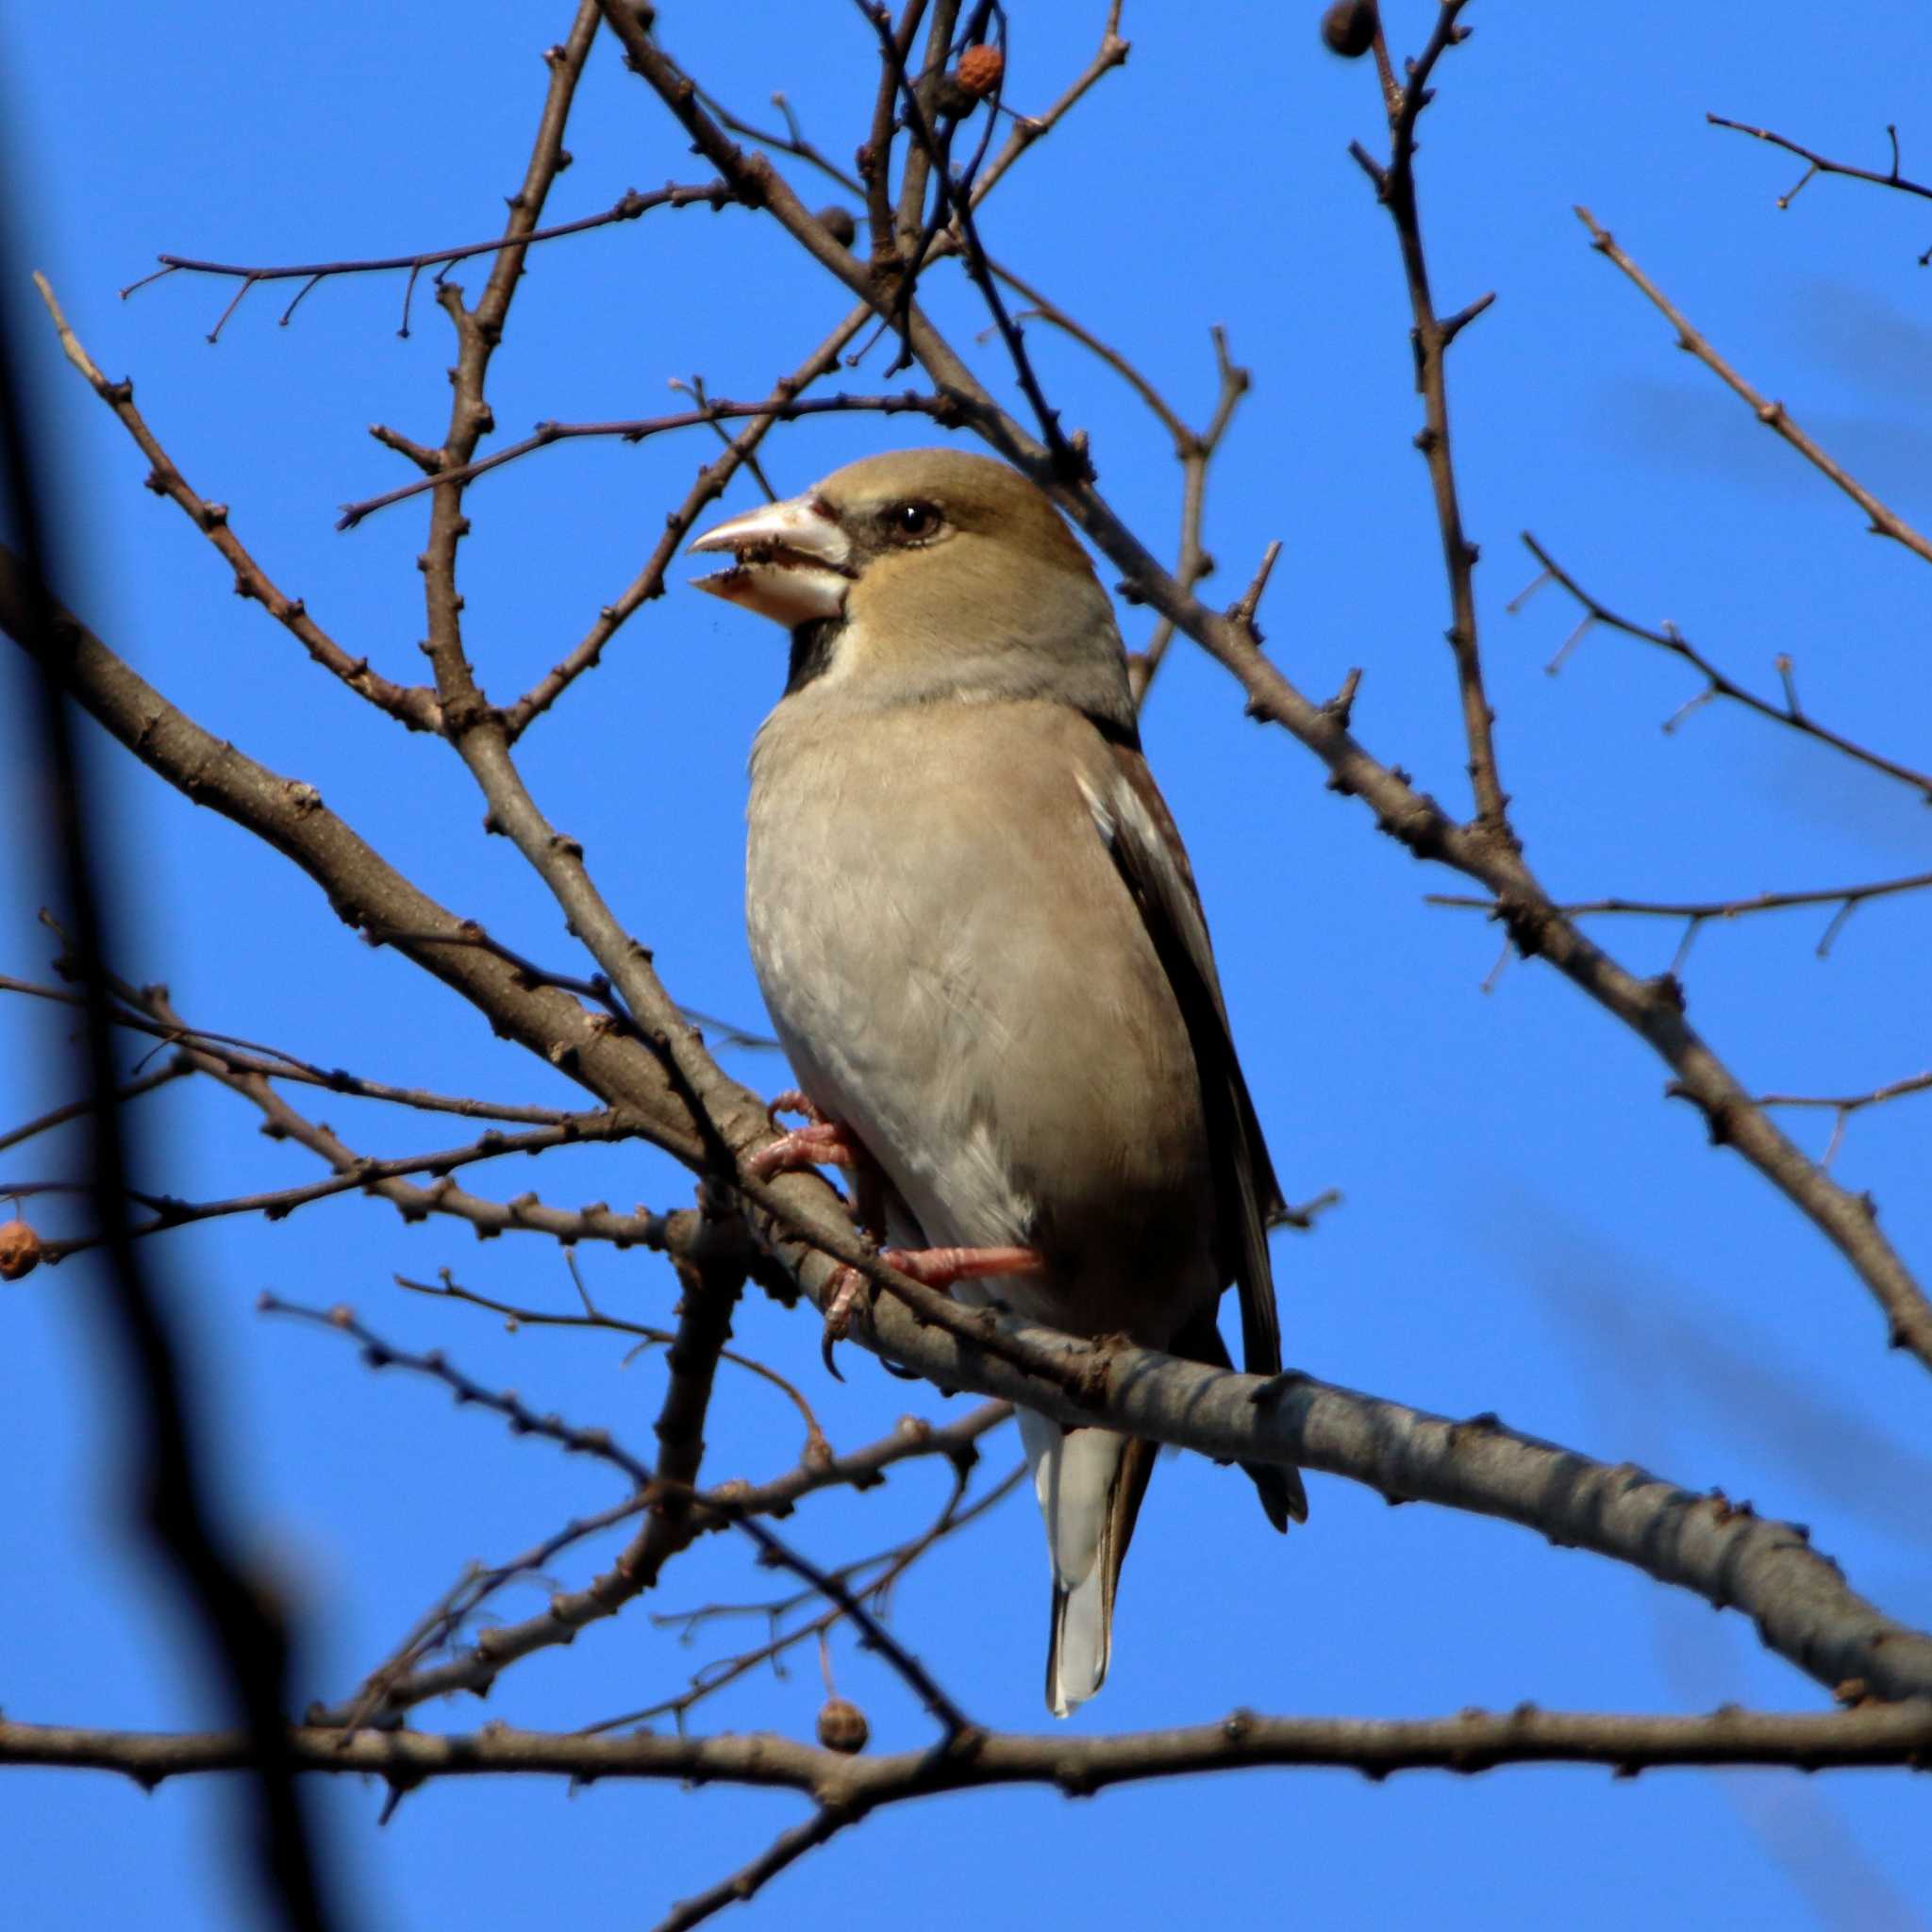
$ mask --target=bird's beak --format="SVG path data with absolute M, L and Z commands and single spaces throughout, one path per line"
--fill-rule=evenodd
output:
M 731 553 L 735 560 L 726 570 L 693 580 L 696 587 L 791 627 L 841 615 L 854 573 L 849 566 L 851 544 L 830 509 L 815 496 L 807 495 L 760 507 L 711 528 L 691 542 L 691 553 Z

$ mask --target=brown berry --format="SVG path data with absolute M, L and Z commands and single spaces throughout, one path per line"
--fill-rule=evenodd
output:
M 855 240 L 857 231 L 855 218 L 849 210 L 838 205 L 830 205 L 819 210 L 815 218 L 841 246 L 849 248 Z
M 1320 30 L 1324 42 L 1334 53 L 1347 58 L 1357 58 L 1373 47 L 1379 25 L 1375 0 L 1335 0 L 1323 14 Z
M 991 44 L 977 44 L 966 48 L 958 60 L 954 76 L 962 92 L 975 100 L 987 98 L 999 88 L 1004 69 L 1004 56 L 998 47 Z
M 869 1724 L 862 1711 L 848 1700 L 834 1695 L 827 1698 L 818 1714 L 817 1733 L 820 1743 L 826 1749 L 845 1755 L 854 1755 L 863 1750 L 869 1740 Z
M 42 1258 L 42 1247 L 39 1235 L 27 1223 L 16 1218 L 0 1225 L 0 1280 L 18 1281 L 32 1272 Z

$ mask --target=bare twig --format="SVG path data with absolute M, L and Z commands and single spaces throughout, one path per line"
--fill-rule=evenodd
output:
M 1554 908 L 1567 918 L 1616 915 L 1648 916 L 1688 921 L 1693 928 L 1711 921 L 1727 921 L 1758 913 L 1825 905 L 1838 908 L 1815 948 L 1820 958 L 1827 956 L 1833 941 L 1853 910 L 1871 900 L 1932 888 L 1932 872 L 1900 878 L 1831 889 L 1767 892 L 1729 900 L 1656 901 L 1616 897 L 1559 904 Z M 1484 910 L 1499 917 L 1502 909 L 1497 900 L 1472 895 L 1434 893 L 1424 895 L 1425 903 L 1449 908 Z
M 1744 380 L 1632 259 L 1586 208 L 1578 206 L 1574 211 L 1591 235 L 1592 247 L 1615 264 L 1653 303 L 1675 329 L 1679 347 L 1701 360 L 1752 408 L 1758 421 L 1775 432 L 1862 509 L 1874 533 L 1892 539 L 1924 561 L 1932 562 L 1932 543 L 1852 476 L 1791 419 L 1782 402 L 1767 399 Z
M 103 1103 L 92 1096 L 51 1110 L 0 1136 L 0 1152 L 4 1152 L 37 1136 L 91 1114 Z M 110 1103 L 118 1107 L 125 1105 L 194 1071 L 190 1065 L 177 1060 L 115 1089 Z
M 695 522 L 708 505 L 720 497 L 741 466 L 757 466 L 756 451 L 780 418 L 774 410 L 756 416 L 712 464 L 702 471 L 679 506 L 666 516 L 664 530 L 640 572 L 624 592 L 602 609 L 586 636 L 506 712 L 506 727 L 512 744 L 537 717 L 553 706 L 575 679 L 596 666 L 611 637 L 642 604 L 662 595 L 665 575 Z M 774 388 L 773 399 L 781 404 L 793 400 L 801 391 L 837 368 L 844 349 L 873 314 L 869 304 L 861 304 L 849 312 L 818 347 Z
M 1792 154 L 1807 162 L 1806 173 L 1796 184 L 1778 197 L 1776 205 L 1781 210 L 1789 208 L 1800 191 L 1816 175 L 1838 175 L 1863 181 L 1919 198 L 1932 199 L 1932 187 L 1910 179 L 1900 174 L 1897 125 L 1889 123 L 1886 129 L 1890 145 L 1891 160 L 1889 170 L 1883 174 L 1834 159 L 1774 131 L 1707 112 L 1707 124 L 1744 134 Z M 1932 262 L 1932 247 L 1917 257 L 1921 267 Z
M 513 246 L 545 242 L 639 218 L 654 208 L 708 204 L 716 211 L 735 198 L 724 183 L 715 181 L 692 186 L 671 185 L 645 194 L 629 189 L 608 210 L 522 233 L 408 255 L 279 266 L 229 264 L 169 254 L 157 256 L 161 268 L 119 291 L 124 300 L 144 287 L 179 272 L 241 280 L 242 285 L 207 338 L 211 344 L 246 294 L 258 284 L 298 278 L 305 284 L 278 320 L 286 327 L 296 308 L 322 280 L 342 276 L 408 270 L 409 277 L 398 336 L 409 337 L 409 296 L 422 271 L 436 266 L 439 285 L 444 270 L 462 259 Z
M 352 657 L 308 615 L 303 599 L 290 597 L 277 587 L 229 527 L 227 506 L 204 499 L 192 489 L 134 406 L 132 381 L 111 382 L 102 374 L 68 324 L 44 275 L 36 273 L 34 279 L 68 359 L 112 411 L 151 465 L 146 486 L 178 505 L 234 572 L 236 593 L 256 601 L 302 643 L 311 658 L 361 696 L 411 729 L 436 730 L 441 723 L 433 694 L 422 687 L 397 685 L 372 670 L 366 658 Z
M 1837 1152 L 1851 1116 L 1860 1110 L 1932 1090 L 1932 1070 L 1890 1082 L 1866 1093 L 1837 1096 L 1822 1096 L 1774 1092 L 1758 1097 L 1760 1107 L 1834 1110 L 1835 1117 L 1830 1139 L 1820 1163 L 1827 1166 Z
M 944 398 L 909 391 L 896 394 L 864 395 L 844 394 L 801 400 L 710 400 L 700 408 L 644 418 L 589 423 L 543 422 L 526 438 L 480 458 L 458 463 L 371 497 L 343 505 L 336 525 L 337 530 L 351 530 L 371 514 L 443 485 L 461 485 L 561 441 L 615 438 L 633 444 L 663 433 L 742 418 L 785 422 L 832 413 L 924 414 L 944 427 L 957 425 L 957 409 Z
M 1473 578 L 1478 550 L 1465 536 L 1452 456 L 1445 369 L 1445 352 L 1460 331 L 1488 307 L 1493 296 L 1486 295 L 1445 321 L 1437 315 L 1423 240 L 1414 173 L 1416 122 L 1432 97 L 1429 79 L 1441 55 L 1467 36 L 1457 21 L 1468 0 L 1442 0 L 1432 33 L 1421 55 L 1408 64 L 1406 82 L 1388 103 L 1390 151 L 1386 164 L 1377 164 L 1357 146 L 1351 151 L 1368 174 L 1394 225 L 1410 300 L 1417 389 L 1424 402 L 1424 425 L 1414 441 L 1427 462 L 1450 595 L 1451 624 L 1446 635 L 1454 657 L 1478 826 L 1484 835 L 1505 845 L 1513 845 L 1493 740 L 1493 716 L 1484 690 Z M 1374 29 L 1380 72 L 1390 73 L 1380 21 Z
M 648 1345 L 670 1346 L 675 1341 L 672 1331 L 629 1321 L 596 1307 L 585 1291 L 583 1311 L 558 1313 L 504 1302 L 460 1286 L 446 1268 L 437 1283 L 425 1283 L 398 1274 L 392 1277 L 400 1288 L 434 1298 L 452 1301 L 495 1313 L 516 1327 L 573 1328 L 628 1335 Z M 727 1347 L 720 1350 L 720 1358 L 744 1369 L 778 1389 L 799 1411 L 808 1431 L 801 1459 L 808 1464 L 831 1459 L 830 1445 L 808 1402 L 794 1383 L 762 1361 Z
M 688 1690 L 674 1697 L 581 1727 L 586 1736 L 651 1722 L 654 1717 L 672 1716 L 682 1728 L 691 1708 L 729 1684 L 768 1664 L 780 1671 L 783 1653 L 816 1637 L 822 1641 L 844 1615 L 836 1604 L 803 1624 L 774 1633 L 768 1641 L 735 1656 L 710 1663 L 692 1675 Z M 937 1518 L 925 1530 L 885 1552 L 841 1566 L 835 1574 L 849 1583 L 872 1568 L 881 1573 L 861 1585 L 855 1593 L 877 1607 L 898 1580 L 931 1547 L 980 1518 L 1017 1488 L 1027 1473 L 1023 1461 L 971 1504 L 960 1507 L 969 1471 L 956 1466 L 954 1489 Z M 809 1590 L 772 1604 L 754 1606 L 711 1605 L 682 1613 L 652 1613 L 654 1625 L 677 1628 L 684 1642 L 702 1623 L 726 1615 L 763 1615 L 772 1623 L 819 1596 Z
M 1527 530 L 1521 539 L 1541 566 L 1541 575 L 1507 607 L 1513 615 L 1543 581 L 1555 582 L 1581 607 L 1586 615 L 1546 668 L 1554 675 L 1593 624 L 1602 625 L 1663 650 L 1690 664 L 1707 681 L 1703 699 L 1721 698 L 1734 701 L 1760 716 L 1786 726 L 1915 790 L 1925 803 L 1932 804 L 1932 775 L 1866 748 L 1815 721 L 1799 706 L 1787 657 L 1776 659 L 1785 692 L 1783 705 L 1775 704 L 1739 686 L 1699 651 L 1673 625 L 1650 627 L 1615 613 L 1583 588 Z
M 164 1042 L 196 1048 L 220 1060 L 229 1071 L 319 1087 L 352 1097 L 385 1102 L 421 1110 L 521 1124 L 559 1125 L 581 1116 L 568 1109 L 447 1095 L 373 1080 L 338 1069 L 326 1069 L 279 1049 L 177 1022 L 165 1023 L 145 1012 L 130 1011 L 125 1004 L 111 1008 L 109 1017 L 114 1025 L 144 1033 Z M 75 1006 L 83 1004 L 79 996 L 59 989 L 0 975 L 0 991 Z

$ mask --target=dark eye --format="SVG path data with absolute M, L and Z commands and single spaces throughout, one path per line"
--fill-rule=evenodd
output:
M 885 510 L 881 519 L 886 534 L 893 541 L 903 544 L 917 543 L 933 536 L 939 529 L 941 520 L 940 512 L 933 505 L 923 501 L 909 500 L 892 505 Z

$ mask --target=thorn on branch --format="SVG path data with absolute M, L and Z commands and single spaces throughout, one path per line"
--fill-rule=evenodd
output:
M 1464 328 L 1492 306 L 1496 298 L 1494 290 L 1483 294 L 1465 308 L 1439 324 L 1441 349 L 1446 350 Z

